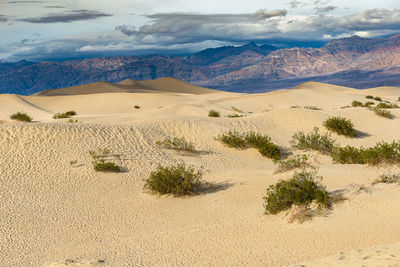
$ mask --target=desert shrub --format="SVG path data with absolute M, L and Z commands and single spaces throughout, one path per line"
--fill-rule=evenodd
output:
M 330 154 L 333 150 L 335 142 L 331 137 L 330 133 L 322 134 L 319 133 L 319 128 L 315 127 L 313 132 L 306 134 L 303 132 L 298 132 L 293 135 L 290 141 L 291 146 L 298 149 L 303 150 L 315 150 L 320 152 L 324 154 Z
M 375 103 L 373 102 L 367 102 L 363 105 L 366 107 L 369 107 L 375 105 Z
M 234 112 L 243 113 L 245 113 L 243 111 L 233 106 L 231 106 L 231 108 Z
M 188 142 L 185 137 L 175 137 L 171 138 L 167 137 L 162 141 L 157 141 L 156 144 L 165 148 L 179 151 L 194 152 L 195 150 L 194 144 L 192 142 Z
M 371 95 L 368 95 L 364 98 L 371 99 L 375 98 Z
M 374 97 L 373 99 L 377 101 L 382 101 L 381 97 Z
M 296 172 L 291 179 L 285 180 L 281 180 L 274 185 L 270 185 L 264 198 L 264 206 L 266 214 L 275 214 L 288 209 L 294 205 L 305 206 L 310 205 L 314 200 L 319 205 L 325 207 L 329 207 L 329 194 L 324 187 L 316 180 L 321 179 L 321 177 L 317 177 L 315 171 L 308 172 L 304 170 L 300 172 Z
M 359 101 L 354 101 L 351 103 L 352 107 L 363 107 L 363 103 Z
M 340 163 L 343 164 L 364 164 L 365 162 L 363 156 L 363 149 L 359 149 L 351 146 L 342 147 L 336 146 L 338 147 L 335 147 L 331 156 L 334 162 Z
M 283 160 L 279 160 L 274 163 L 278 165 L 276 172 L 275 170 L 276 173 L 285 172 L 296 169 L 302 169 L 311 168 L 312 166 L 308 161 L 309 159 L 307 155 L 303 154 L 304 155 L 293 155 Z
M 186 167 L 185 163 L 181 162 L 174 165 L 168 166 L 164 166 L 158 165 L 156 170 L 152 171 L 149 176 L 145 181 L 144 189 L 156 193 L 163 195 L 167 194 L 171 194 L 175 196 L 190 195 L 194 194 L 199 193 L 204 183 L 202 180 L 203 170 L 201 169 L 195 172 L 194 166 Z
M 280 159 L 281 152 L 280 148 L 272 142 L 270 137 L 253 132 L 249 132 L 244 134 L 241 134 L 236 131 L 230 131 L 226 134 L 219 135 L 216 139 L 220 141 L 229 147 L 242 148 L 242 149 L 251 147 L 256 149 L 264 156 L 276 160 Z
M 349 105 L 345 105 L 347 106 L 342 106 L 341 109 L 351 108 L 351 106 Z
M 114 162 L 106 161 L 103 159 L 99 159 L 101 160 L 96 160 L 92 162 L 94 170 L 97 172 L 121 172 L 122 170 L 122 168 L 115 163 Z
M 386 118 L 391 119 L 395 118 L 394 117 L 394 116 L 390 111 L 382 109 L 375 107 L 376 108 L 372 108 L 372 109 L 376 115 Z
M 220 117 L 220 112 L 217 111 L 212 109 L 212 110 L 209 111 L 208 116 L 209 117 Z
M 234 114 L 228 114 L 227 117 L 231 118 L 235 118 L 244 117 L 244 115 Z
M 302 108 L 300 106 L 294 105 L 289 108 Z
M 78 120 L 69 119 L 67 122 L 68 123 L 78 123 Z
M 67 111 L 69 112 L 61 113 L 57 113 L 53 115 L 53 119 L 55 119 L 70 118 L 72 116 L 74 116 L 78 114 L 74 111 Z
M 305 109 L 314 110 L 321 110 L 321 109 L 315 106 L 304 106 Z
M 386 109 L 395 108 L 399 108 L 399 106 L 395 104 L 380 103 L 375 107 L 378 108 Z
M 340 135 L 343 135 L 349 137 L 354 137 L 356 136 L 356 132 L 354 128 L 353 127 L 353 123 L 349 120 L 345 118 L 341 117 L 331 117 L 326 120 L 323 123 L 326 128 Z
M 384 175 L 380 175 L 373 183 L 373 185 L 380 183 L 400 183 L 400 175 L 396 174 L 389 175 L 387 174 L 382 174 Z
M 137 105 L 135 105 L 134 108 L 136 109 L 140 109 L 141 107 Z
M 33 119 L 26 113 L 22 112 L 17 112 L 15 113 L 11 115 L 10 114 L 10 119 L 19 121 L 24 122 L 32 122 Z
M 397 101 L 398 103 L 400 100 L 400 96 Z

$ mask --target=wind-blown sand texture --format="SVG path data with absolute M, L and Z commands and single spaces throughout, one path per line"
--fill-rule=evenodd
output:
M 154 82 L 143 82 L 140 91 L 99 88 L 96 94 L 88 94 L 97 84 L 50 91 L 34 96 L 0 95 L 0 158 L 0 266 L 277 266 L 308 262 L 307 266 L 400 266 L 400 186 L 395 184 L 371 184 L 380 174 L 397 170 L 393 167 L 369 167 L 365 165 L 347 165 L 333 164 L 330 158 L 314 153 L 325 185 L 329 191 L 341 190 L 348 200 L 336 205 L 330 213 L 300 224 L 287 222 L 286 211 L 276 215 L 265 215 L 262 200 L 268 186 L 282 179 L 289 178 L 291 173 L 274 174 L 275 166 L 270 159 L 262 157 L 255 149 L 241 150 L 227 148 L 213 138 L 227 130 L 254 131 L 269 135 L 276 144 L 288 149 L 291 136 L 299 130 L 308 132 L 319 126 L 323 133 L 322 122 L 331 115 L 344 116 L 352 120 L 356 129 L 364 133 L 364 137 L 351 139 L 332 134 L 341 145 L 371 146 L 382 140 L 389 142 L 400 139 L 400 109 L 391 110 L 397 117 L 392 120 L 379 117 L 365 108 L 340 108 L 356 100 L 367 102 L 366 95 L 372 94 L 394 103 L 400 95 L 400 88 L 383 88 L 360 90 L 317 83 L 306 83 L 294 89 L 254 95 L 220 92 L 191 86 L 172 79 L 165 79 Z M 168 164 L 180 160 L 208 170 L 203 179 L 218 185 L 215 190 L 194 197 L 176 198 L 169 196 L 160 197 L 143 192 L 143 181 L 158 163 Z M 122 155 L 120 164 L 128 170 L 124 173 L 108 174 L 94 172 L 88 151 L 103 147 Z M 186 155 L 159 148 L 155 142 L 167 137 L 184 137 L 195 144 L 200 153 L 193 155 Z M 9 115 L 17 111 L 25 111 L 35 119 L 29 124 L 9 121 Z M 53 113 L 76 110 L 78 123 L 67 123 L 67 119 L 52 120 Z M 232 106 L 244 111 L 246 118 L 227 118 L 228 113 L 233 115 Z M 210 118 L 206 115 L 211 108 L 221 112 L 222 118 Z M 313 110 L 289 107 L 294 106 L 317 106 L 323 110 Z M 138 82 L 124 81 L 121 86 L 136 86 Z M 72 160 L 78 160 L 74 166 L 69 165 Z

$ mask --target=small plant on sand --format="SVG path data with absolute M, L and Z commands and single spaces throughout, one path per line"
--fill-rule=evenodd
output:
M 328 154 L 332 153 L 335 143 L 335 142 L 331 137 L 330 133 L 322 134 L 319 133 L 319 128 L 315 127 L 313 132 L 306 134 L 303 132 L 298 132 L 293 135 L 290 141 L 291 146 L 298 149 L 303 150 L 315 150 L 320 152 L 324 154 Z
M 374 97 L 373 99 L 377 101 L 382 101 L 381 97 Z
M 398 103 L 400 100 L 400 96 L 397 101 Z
M 375 98 L 371 95 L 368 95 L 364 98 L 371 99 Z
M 61 113 L 57 113 L 53 115 L 53 119 L 56 119 L 69 118 L 78 114 L 74 111 L 67 111 L 69 112 Z
M 349 105 L 345 105 L 347 106 L 342 106 L 341 109 L 351 108 L 351 106 Z
M 363 107 L 364 106 L 362 102 L 358 101 L 354 101 L 351 103 L 352 107 Z
M 327 129 L 336 133 L 340 135 L 343 135 L 349 137 L 355 137 L 357 133 L 356 134 L 356 130 L 353 127 L 353 123 L 349 120 L 345 118 L 341 117 L 331 117 L 326 120 L 325 120 L 323 124 Z
M 373 102 L 366 102 L 364 105 L 364 107 L 370 107 L 376 104 Z
M 308 162 L 309 158 L 307 155 L 303 154 L 304 155 L 292 155 L 285 159 L 274 162 L 274 163 L 278 165 L 277 169 L 276 169 L 275 173 L 280 173 L 290 171 L 296 169 L 300 169 L 313 168 L 313 166 Z
M 188 142 L 185 137 L 175 137 L 171 138 L 167 137 L 162 141 L 157 141 L 156 144 L 167 149 L 171 149 L 179 151 L 194 152 L 195 152 L 195 148 L 193 143 L 192 142 Z
M 103 159 L 99 160 L 96 160 L 92 162 L 94 170 L 97 172 L 120 172 L 122 171 L 121 167 L 116 164 L 117 163 L 107 161 L 107 162 Z
M 321 109 L 315 106 L 304 106 L 305 109 L 314 110 L 321 110 Z
M 78 120 L 69 119 L 67 122 L 68 123 L 78 123 Z
M 373 185 L 380 183 L 399 183 L 400 185 L 400 175 L 396 174 L 390 174 L 392 175 L 384 174 L 382 175 L 380 175 L 373 183 Z
M 395 108 L 399 108 L 399 106 L 395 104 L 381 103 L 380 103 L 375 107 L 377 108 L 386 109 Z
M 136 109 L 140 109 L 141 107 L 137 105 L 135 105 L 134 108 Z
M 335 147 L 331 156 L 334 162 L 342 164 L 364 164 L 365 162 L 362 155 L 363 151 L 357 148 L 350 146 L 342 147 L 336 146 L 338 147 Z
M 231 106 L 231 108 L 234 112 L 241 113 L 245 113 L 243 111 L 233 106 Z
M 71 160 L 70 163 L 71 166 L 73 166 L 77 164 L 78 160 Z
M 240 148 L 240 149 L 251 148 L 257 148 L 261 155 L 276 160 L 280 159 L 281 151 L 279 147 L 272 142 L 270 137 L 253 132 L 249 132 L 244 134 L 241 134 L 236 131 L 230 131 L 226 134 L 219 135 L 216 139 L 220 141 L 229 147 Z
M 245 115 L 234 114 L 230 114 L 226 116 L 229 118 L 235 118 L 244 117 Z
M 16 113 L 15 113 L 11 115 L 10 114 L 10 119 L 19 121 L 24 122 L 32 122 L 32 118 L 26 113 L 22 112 L 18 112 Z
M 266 214 L 276 214 L 292 207 L 292 205 L 303 206 L 308 206 L 314 201 L 322 208 L 326 208 L 330 206 L 330 199 L 329 194 L 324 187 L 317 181 L 322 179 L 322 177 L 316 176 L 316 171 L 303 171 L 294 173 L 293 177 L 287 180 L 281 180 L 274 185 L 270 185 L 264 198 L 264 206 Z
M 213 109 L 209 111 L 208 116 L 209 117 L 220 117 L 220 112 L 217 111 Z
M 376 107 L 371 109 L 375 114 L 381 117 L 387 118 L 389 119 L 393 119 L 394 117 L 394 116 L 390 111 L 382 109 Z
M 302 108 L 300 106 L 294 105 L 289 108 Z
M 143 180 L 145 181 L 144 189 L 162 195 L 171 194 L 175 196 L 179 196 L 190 195 L 198 194 L 201 190 L 204 184 L 205 184 L 202 179 L 203 173 L 202 169 L 196 171 L 194 166 L 186 166 L 184 162 L 180 162 L 169 166 L 164 166 L 158 165 L 156 170 L 152 171 L 147 179 Z

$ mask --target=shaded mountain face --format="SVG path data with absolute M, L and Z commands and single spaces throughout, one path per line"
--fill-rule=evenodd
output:
M 400 34 L 386 39 L 368 39 L 355 36 L 331 41 L 321 48 L 297 48 L 281 49 L 268 45 L 259 46 L 252 42 L 246 45 L 238 47 L 230 46 L 204 50 L 195 54 L 183 57 L 151 56 L 138 56 L 99 58 L 72 60 L 61 62 L 44 62 L 36 63 L 24 61 L 13 63 L 0 63 L 0 93 L 32 94 L 39 91 L 72 86 L 100 81 L 117 82 L 125 79 L 142 80 L 156 79 L 162 77 L 172 77 L 203 86 L 217 89 L 247 92 L 259 92 L 282 88 L 290 88 L 303 81 L 311 80 L 331 83 L 358 88 L 366 88 L 374 86 L 400 86 Z

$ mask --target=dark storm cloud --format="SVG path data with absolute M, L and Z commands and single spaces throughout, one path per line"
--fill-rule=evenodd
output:
M 104 17 L 112 16 L 113 15 L 97 11 L 85 10 L 75 10 L 64 13 L 58 13 L 46 15 L 46 16 L 30 18 L 19 19 L 18 21 L 21 21 L 31 23 L 67 23 L 77 21 L 97 19 L 97 18 Z

